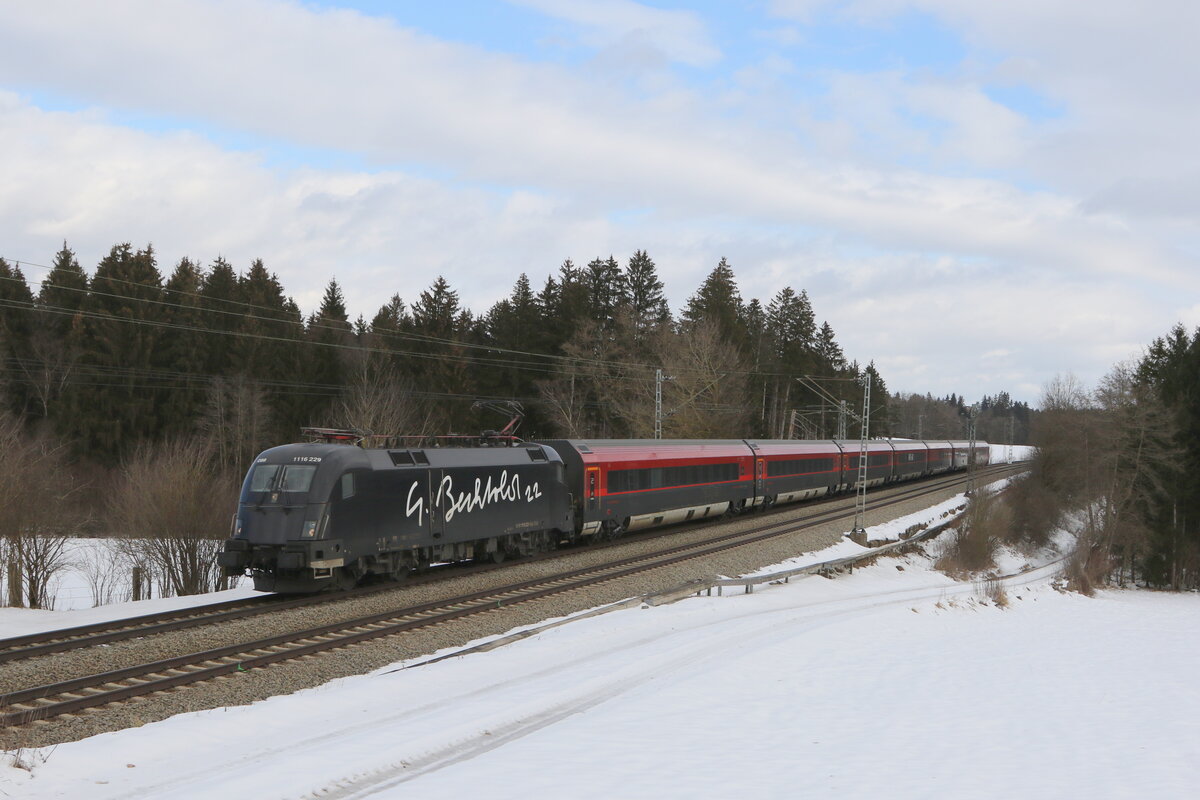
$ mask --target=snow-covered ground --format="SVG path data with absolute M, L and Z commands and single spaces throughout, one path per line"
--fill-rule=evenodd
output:
M 884 797 L 1192 797 L 1200 774 L 1200 691 L 1194 677 L 1200 645 L 1200 596 L 1112 590 L 1090 599 L 1052 588 L 1053 565 L 1009 579 L 1006 609 L 981 601 L 982 589 L 933 572 L 926 557 L 887 558 L 832 580 L 816 577 L 758 588 L 755 593 L 691 598 L 672 605 L 624 610 L 557 627 L 492 651 L 427 663 L 422 659 L 253 705 L 191 714 L 22 756 L 33 770 L 0 769 L 0 791 L 14 797 L 110 798 L 305 797 L 449 798 Z M 1015 573 L 1026 559 L 1009 553 L 1002 566 Z
M 63 555 L 63 567 L 53 575 L 49 584 L 49 594 L 52 599 L 52 608 L 33 614 L 49 620 L 56 616 L 55 612 L 74 611 L 101 606 L 122 609 L 109 616 L 100 613 L 91 621 L 128 616 L 129 612 L 125 607 L 132 594 L 131 562 L 122 554 L 119 540 L 103 538 L 73 538 L 67 540 Z M 0 608 L 0 636 L 18 635 L 7 627 L 9 620 L 20 626 L 28 614 L 8 614 L 8 609 Z M 151 582 L 148 588 L 155 599 L 160 599 L 163 587 Z M 0 574 L 0 597 L 7 597 L 5 576 Z M 231 582 L 249 585 L 250 581 L 236 578 Z M 235 596 L 244 595 L 253 591 L 239 589 Z M 207 596 L 202 602 L 211 602 L 211 596 Z

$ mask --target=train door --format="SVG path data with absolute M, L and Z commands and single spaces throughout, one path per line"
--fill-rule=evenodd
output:
M 598 511 L 599 482 L 600 480 L 599 467 L 588 467 L 586 472 L 585 485 L 586 506 L 589 511 Z
M 446 471 L 441 469 L 429 469 L 427 473 L 429 482 L 428 493 L 430 504 L 429 508 L 430 532 L 433 539 L 438 540 L 442 539 L 445 532 L 445 518 L 443 504 L 449 500 L 441 496 L 440 488 L 443 484 Z
M 766 462 L 764 458 L 755 458 L 755 493 L 756 497 L 763 497 L 765 490 Z

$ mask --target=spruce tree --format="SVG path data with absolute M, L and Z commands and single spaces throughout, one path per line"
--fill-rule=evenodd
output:
M 683 312 L 683 326 L 685 330 L 707 320 L 717 325 L 723 339 L 740 348 L 744 346 L 747 338 L 744 323 L 744 308 L 732 269 L 724 257 L 690 298 Z
M 671 316 L 664 293 L 664 285 L 657 275 L 656 265 L 644 250 L 637 250 L 628 261 L 623 282 L 625 293 L 625 302 L 629 309 L 636 342 L 639 347 L 644 346 L 652 332 L 671 322 Z
M 587 292 L 587 306 L 592 320 L 599 324 L 604 332 L 611 332 L 615 326 L 618 312 L 622 299 L 625 294 L 624 277 L 617 261 L 611 256 L 607 259 L 595 259 L 589 262 L 581 277 Z
M 206 358 L 206 372 L 211 375 L 227 375 L 232 373 L 235 367 L 233 355 L 237 346 L 235 339 L 230 334 L 242 327 L 244 316 L 248 313 L 253 314 L 242 301 L 238 278 L 231 264 L 222 257 L 217 257 L 204 277 L 200 287 L 201 303 L 205 328 L 213 332 L 208 338 Z
M 159 352 L 159 359 L 163 368 L 178 375 L 168 380 L 161 408 L 164 434 L 182 435 L 192 430 L 204 403 L 208 381 L 204 373 L 207 362 L 206 354 L 211 337 L 203 331 L 204 315 L 200 293 L 203 277 L 199 267 L 185 256 L 178 264 L 164 287 L 164 306 L 163 317 L 168 326 L 162 330 Z
M 841 348 L 837 342 L 832 328 L 826 320 L 818 332 L 816 342 L 816 350 L 820 371 L 825 375 L 831 376 L 836 375 L 846 368 L 845 357 Z
M 320 308 L 309 318 L 306 328 L 306 340 L 309 344 L 302 371 L 310 393 L 306 423 L 316 425 L 329 425 L 328 413 L 345 383 L 345 363 L 355 342 L 349 321 L 341 288 L 335 279 L 331 279 L 325 290 Z
M 159 350 L 164 319 L 162 282 L 151 247 L 135 252 L 128 242 L 114 246 L 97 268 L 86 305 L 80 356 L 80 383 L 70 387 L 70 414 L 60 423 L 78 449 L 102 462 L 114 463 L 140 441 L 155 439 L 163 425 L 164 390 L 158 379 L 163 368 Z
M 36 393 L 29 379 L 32 369 L 30 348 L 34 325 L 33 295 L 20 268 L 0 258 L 0 377 L 4 377 L 6 406 L 16 414 L 24 415 L 35 402 Z
M 815 348 L 815 319 L 806 292 L 797 293 L 789 286 L 779 291 L 767 308 L 767 328 L 773 340 L 773 354 L 779 369 L 793 375 L 809 374 L 814 366 L 813 352 Z
M 62 249 L 55 256 L 52 267 L 41 285 L 37 301 L 38 307 L 46 312 L 40 328 L 51 331 L 59 340 L 65 339 L 86 300 L 89 283 L 87 276 L 79 264 L 74 253 L 64 240 Z
M 83 326 L 81 310 L 86 302 L 89 283 L 88 277 L 79 264 L 74 253 L 64 240 L 63 248 L 55 255 L 52 268 L 42 283 L 36 300 L 35 329 L 32 344 L 33 365 L 30 378 L 35 388 L 38 416 L 49 419 L 62 413 L 59 402 L 68 383 L 72 380 L 79 353 Z
M 467 340 L 471 335 L 474 322 L 469 312 L 459 306 L 458 294 L 441 275 L 428 290 L 422 292 L 411 308 L 414 332 L 424 340 L 414 344 L 414 350 L 421 356 L 414 361 L 418 385 L 435 388 L 446 396 L 443 404 L 438 407 L 439 416 L 437 426 L 444 431 L 466 431 L 473 418 L 468 399 L 472 392 L 471 371 L 467 351 L 457 342 Z

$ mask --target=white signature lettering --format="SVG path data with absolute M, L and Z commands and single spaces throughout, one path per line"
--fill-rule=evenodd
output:
M 424 509 L 424 497 L 421 495 L 417 495 L 416 499 L 413 498 L 414 493 L 420 486 L 419 482 L 413 482 L 409 489 L 407 498 L 406 515 L 411 518 L 416 511 L 417 516 L 418 526 L 423 525 Z
M 449 522 L 459 513 L 469 513 L 502 502 L 514 502 L 523 499 L 529 504 L 543 495 L 537 482 L 523 486 L 519 475 L 511 475 L 505 469 L 498 477 L 476 478 L 469 489 L 456 490 L 453 478 L 450 474 L 443 477 L 433 498 L 432 507 L 442 512 L 444 521 Z M 425 510 L 423 496 L 418 495 L 414 500 L 414 494 L 422 483 L 414 480 L 408 492 L 406 515 L 411 518 L 416 514 L 418 525 L 423 524 Z

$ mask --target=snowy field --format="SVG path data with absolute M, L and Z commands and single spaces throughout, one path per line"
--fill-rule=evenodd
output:
M 1032 560 L 1007 553 L 1001 566 L 1009 573 L 1005 609 L 982 599 L 982 586 L 955 582 L 931 569 L 927 557 L 888 558 L 832 580 L 815 577 L 719 597 L 691 598 L 669 606 L 633 608 L 556 627 L 499 649 L 430 663 L 421 659 L 250 706 L 200 712 L 21 756 L 33 769 L 0 768 L 0 792 L 12 797 L 105 798 L 514 798 L 823 797 L 888 798 L 1193 797 L 1200 772 L 1200 691 L 1194 677 L 1200 645 L 1200 596 L 1112 590 L 1090 599 L 1054 589 L 1054 553 L 1046 552 Z

